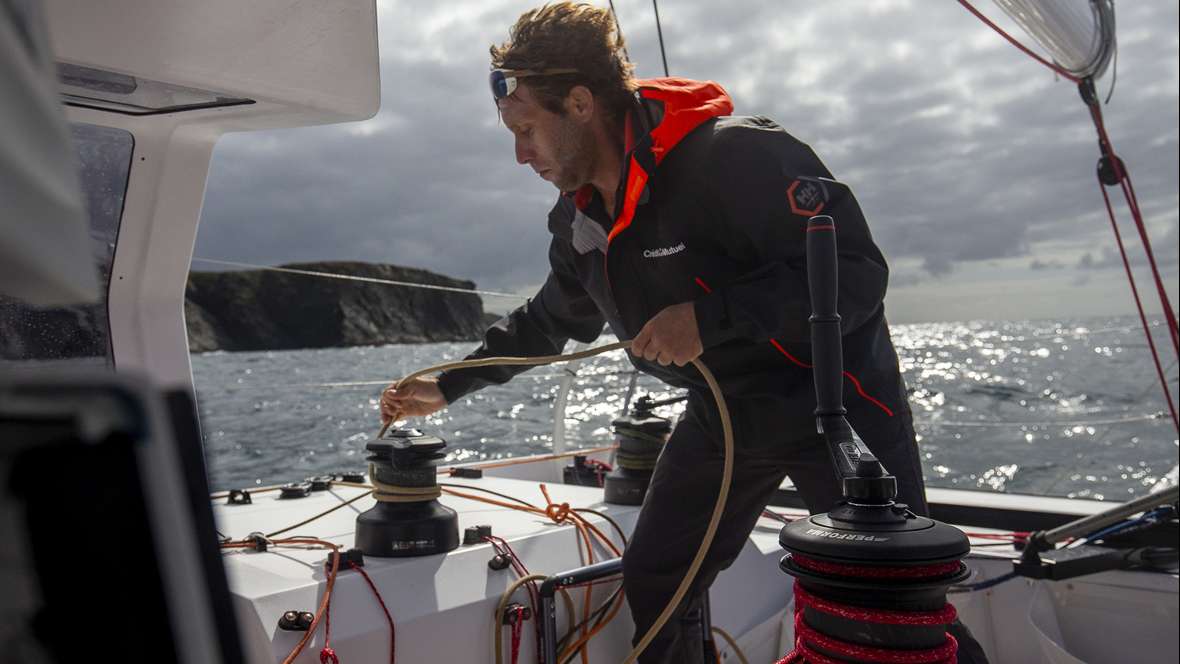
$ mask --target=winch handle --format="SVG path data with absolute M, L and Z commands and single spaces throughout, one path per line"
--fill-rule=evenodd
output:
M 847 420 L 842 398 L 843 384 L 843 369 L 841 319 L 838 310 L 838 258 L 835 220 L 829 215 L 818 215 L 810 218 L 807 223 L 805 248 L 809 291 L 812 313 L 809 317 L 813 375 L 817 405 L 815 412 L 818 432 L 825 436 L 839 481 L 858 476 L 858 467 L 863 460 L 867 465 L 876 465 L 877 460 L 854 434 Z M 866 467 L 861 470 L 875 476 L 884 471 Z
M 837 308 L 838 280 L 836 229 L 833 217 L 826 215 L 810 217 L 806 229 L 806 260 L 812 313 L 809 318 L 814 382 L 817 402 L 816 417 L 844 416 L 846 412 L 842 402 L 843 370 L 840 317 Z

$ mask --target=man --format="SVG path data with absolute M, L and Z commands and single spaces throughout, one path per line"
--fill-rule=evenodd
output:
M 924 514 L 926 505 L 909 409 L 883 312 L 888 268 L 849 189 L 814 179 L 832 176 L 808 147 L 764 117 L 729 117 L 732 101 L 718 84 L 677 79 L 634 80 L 609 10 L 562 2 L 525 13 L 510 32 L 509 42 L 491 48 L 493 94 L 504 125 L 514 134 L 516 158 L 561 192 L 549 216 L 551 272 L 536 297 L 491 327 L 472 357 L 559 355 L 569 338 L 590 343 L 608 323 L 619 339 L 632 339 L 632 360 L 639 369 L 689 391 L 688 407 L 661 455 L 624 561 L 624 586 L 640 639 L 674 593 L 699 545 L 718 492 L 723 462 L 721 425 L 709 390 L 690 362 L 699 357 L 717 376 L 730 409 L 736 436 L 736 464 L 724 519 L 689 597 L 644 653 L 641 662 L 701 662 L 702 650 L 692 628 L 697 602 L 716 576 L 735 559 L 773 493 L 788 474 L 812 512 L 828 511 L 841 496 L 823 439 L 815 433 L 813 380 L 809 367 L 809 304 L 804 257 L 806 219 L 819 212 L 833 216 L 839 229 L 840 293 L 846 368 L 860 383 L 845 387 L 850 422 L 898 480 L 901 502 Z M 486 385 L 504 383 L 526 367 L 494 367 L 447 372 L 382 394 L 382 419 L 427 415 Z

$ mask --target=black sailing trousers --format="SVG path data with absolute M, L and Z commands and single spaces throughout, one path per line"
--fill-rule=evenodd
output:
M 730 492 L 715 538 L 686 598 L 638 660 L 643 664 L 694 664 L 703 660 L 699 621 L 699 601 L 717 575 L 737 558 L 763 510 L 784 478 L 789 476 L 812 513 L 829 511 L 843 496 L 822 436 L 784 433 L 782 399 L 736 399 L 728 403 L 735 434 L 735 462 Z M 685 415 L 675 428 L 658 461 L 634 533 L 623 556 L 624 588 L 636 626 L 635 643 L 647 632 L 676 590 L 701 542 L 718 495 L 724 461 L 722 428 L 711 394 L 691 392 Z M 910 411 L 904 406 L 885 431 L 860 432 L 868 445 L 898 482 L 899 500 L 921 515 L 928 512 Z

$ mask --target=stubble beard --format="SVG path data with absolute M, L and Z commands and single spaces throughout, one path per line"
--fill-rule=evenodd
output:
M 564 119 L 558 136 L 553 183 L 560 191 L 569 192 L 574 191 L 589 183 L 593 171 L 594 151 L 594 140 L 592 131 L 587 127 L 581 126 L 569 119 Z

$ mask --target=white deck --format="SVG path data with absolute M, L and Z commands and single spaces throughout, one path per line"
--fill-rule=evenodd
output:
M 1177 633 L 1179 577 L 1173 573 L 1109 572 L 1057 583 L 1018 579 L 985 591 L 950 597 L 995 664 L 1078 663 L 1113 664 L 1131 661 L 1176 661 L 1180 650 Z M 411 558 L 366 558 L 365 566 L 393 615 L 397 630 L 397 662 L 404 664 L 435 662 L 492 662 L 493 606 L 515 576 L 510 570 L 489 570 L 490 545 L 463 546 L 445 555 Z M 277 630 L 278 616 L 290 609 L 315 611 L 325 583 L 325 551 L 284 548 L 272 553 L 228 552 L 224 557 L 249 662 L 280 662 L 303 634 Z M 720 575 L 710 593 L 713 623 L 735 635 L 750 662 L 771 662 L 787 652 L 792 637 L 789 618 L 792 579 L 779 570 L 778 521 L 762 519 L 736 563 Z M 470 525 L 491 524 L 494 534 L 507 539 L 532 572 L 551 574 L 580 566 L 573 527 L 555 525 L 542 517 L 446 495 L 440 501 L 458 512 L 460 532 Z M 388 627 L 368 587 L 356 573 L 342 572 L 333 594 L 331 644 L 343 662 L 384 663 L 388 649 Z M 295 500 L 279 500 L 276 493 L 255 494 L 253 505 L 233 506 L 214 501 L 219 530 L 232 537 L 277 530 L 363 493 L 363 489 L 340 487 Z M 563 459 L 492 470 L 481 480 L 441 480 L 485 488 L 543 505 L 537 481 L 557 478 Z M 604 504 L 601 489 L 547 482 L 552 500 L 609 514 L 630 535 L 639 508 Z M 372 506 L 374 500 L 366 498 L 286 535 L 313 535 L 351 549 L 356 515 Z M 628 652 L 632 625 L 626 609 L 591 643 L 592 662 L 620 662 Z M 976 573 L 971 583 L 1009 572 L 1015 553 L 1009 547 L 977 548 L 969 561 Z M 296 662 L 316 664 L 323 637 L 323 628 Z M 521 649 L 521 663 L 535 662 L 531 621 Z M 607 534 L 613 532 L 601 518 L 586 515 Z M 609 589 L 595 592 L 595 606 L 604 599 Z M 723 662 L 738 660 L 723 646 Z M 565 627 L 564 611 L 560 611 L 559 634 Z M 1065 650 L 1086 655 L 1073 659 Z
M 446 555 L 411 558 L 365 558 L 365 568 L 381 592 L 396 622 L 398 662 L 492 662 L 492 614 L 498 597 L 516 577 L 510 570 L 492 571 L 486 564 L 494 554 L 489 544 L 462 546 Z M 285 610 L 315 610 L 323 588 L 325 551 L 282 548 L 275 553 L 230 552 L 223 556 L 250 662 L 280 662 L 302 635 L 277 629 L 278 618 Z M 756 530 L 734 567 L 721 575 L 711 596 L 715 624 L 737 635 L 753 631 L 742 645 L 748 655 L 766 654 L 754 661 L 769 660 L 778 649 L 779 618 L 790 597 L 791 579 L 777 569 L 782 553 L 777 541 L 779 523 L 766 519 Z M 494 534 L 507 539 L 532 572 L 552 574 L 580 566 L 573 527 L 555 525 L 543 517 L 446 495 L 440 501 L 458 512 L 460 532 L 470 525 L 491 524 Z M 331 644 L 344 662 L 386 661 L 378 654 L 387 652 L 388 628 L 371 592 L 358 574 L 340 573 L 333 596 Z M 276 493 L 256 494 L 252 505 L 214 503 L 219 530 L 233 537 L 276 530 L 365 492 L 361 489 L 340 487 L 295 500 L 279 500 Z M 608 513 L 629 535 L 639 508 L 604 504 L 600 488 L 548 484 L 552 500 Z M 286 535 L 313 535 L 351 549 L 356 515 L 373 505 L 373 499 L 366 498 Z M 628 651 L 632 627 L 626 608 L 591 644 L 592 661 L 621 662 Z M 476 480 L 446 480 L 498 491 L 537 504 L 545 504 L 535 481 L 487 477 Z M 323 630 L 297 662 L 317 663 Z M 529 631 L 520 662 L 535 662 Z M 606 533 L 614 532 L 603 519 L 585 515 Z M 601 590 L 595 593 L 596 606 L 607 593 Z M 770 620 L 760 631 L 753 629 Z

